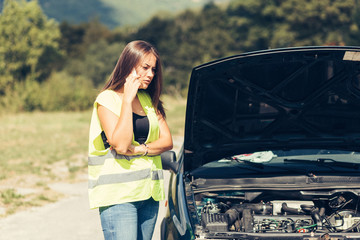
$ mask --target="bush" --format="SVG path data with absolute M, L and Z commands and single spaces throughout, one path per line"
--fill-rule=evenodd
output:
M 65 72 L 57 72 L 52 74 L 48 80 L 41 83 L 27 79 L 26 81 L 16 82 L 13 88 L 8 88 L 0 99 L 0 104 L 3 106 L 2 113 L 7 112 L 11 112 L 32 111 L 36 110 L 45 111 L 67 111 L 86 110 L 90 108 L 98 92 L 93 86 L 91 81 L 82 76 L 74 77 L 69 75 Z
M 85 110 L 91 107 L 97 93 L 97 90 L 95 90 L 91 81 L 82 76 L 78 76 L 76 77 L 68 75 L 66 72 L 60 72 L 52 74 L 48 81 L 43 84 L 41 99 L 41 110 L 48 111 L 58 111 L 63 110 L 67 111 L 80 110 Z
M 65 69 L 68 73 L 74 76 L 83 76 L 92 81 L 94 86 L 104 86 L 105 82 L 109 77 L 112 72 L 121 53 L 125 46 L 124 42 L 109 44 L 103 39 L 91 45 L 90 45 L 84 57 L 85 58 L 73 59 L 69 59 L 68 63 Z
M 1 111 L 2 113 L 7 112 L 11 112 L 11 113 L 15 112 L 24 111 L 32 111 L 41 107 L 41 102 L 38 97 L 41 93 L 41 88 L 40 83 L 28 79 L 24 81 L 15 82 L 12 88 L 9 87 L 5 89 L 5 94 L 0 97 L 0 103 L 3 107 Z

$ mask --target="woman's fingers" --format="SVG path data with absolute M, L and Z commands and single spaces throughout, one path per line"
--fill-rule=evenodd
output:
M 135 146 L 134 145 L 130 145 L 128 150 L 132 153 L 134 153 L 135 149 Z
M 126 81 L 124 85 L 124 93 L 126 97 L 129 101 L 132 101 L 135 97 L 137 92 L 141 85 L 141 83 L 140 79 L 138 75 L 130 74 L 126 79 Z
M 141 84 L 140 76 L 139 76 L 136 74 L 133 73 L 131 74 L 126 78 L 126 82 L 125 84 L 127 83 L 134 84 L 135 87 L 136 85 L 137 89 Z

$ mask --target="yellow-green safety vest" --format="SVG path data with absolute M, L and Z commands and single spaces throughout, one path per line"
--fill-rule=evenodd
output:
M 95 208 L 128 202 L 145 200 L 151 197 L 157 201 L 164 200 L 165 196 L 164 192 L 163 175 L 161 160 L 161 156 L 128 156 L 117 154 L 115 150 L 110 150 L 110 148 L 105 148 L 101 135 L 102 129 L 97 113 L 98 103 L 107 108 L 119 116 L 121 108 L 121 98 L 114 90 L 105 90 L 99 94 L 94 104 L 89 133 L 89 146 L 88 169 L 89 184 L 88 188 L 90 208 Z M 159 125 L 157 116 L 150 97 L 146 91 L 139 90 L 137 95 L 144 110 L 149 120 L 149 132 L 145 143 L 149 143 L 154 141 L 159 138 Z M 135 141 L 133 136 L 132 144 L 136 146 L 140 144 Z

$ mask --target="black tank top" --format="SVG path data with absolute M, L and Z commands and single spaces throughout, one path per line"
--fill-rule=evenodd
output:
M 133 113 L 133 128 L 135 141 L 139 142 L 141 144 L 145 143 L 146 140 L 148 135 L 149 129 L 149 124 L 148 117 L 146 116 L 142 116 L 135 113 Z

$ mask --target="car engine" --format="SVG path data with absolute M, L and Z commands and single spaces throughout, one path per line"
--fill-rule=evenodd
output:
M 326 233 L 337 232 L 360 232 L 360 215 L 358 211 L 359 203 L 360 199 L 357 192 L 349 191 L 339 191 L 333 192 L 323 191 L 292 191 L 290 192 L 208 192 L 196 194 L 193 202 L 192 219 L 201 230 L 207 232 L 227 232 L 231 231 L 235 232 L 258 233 L 297 233 L 320 232 Z

